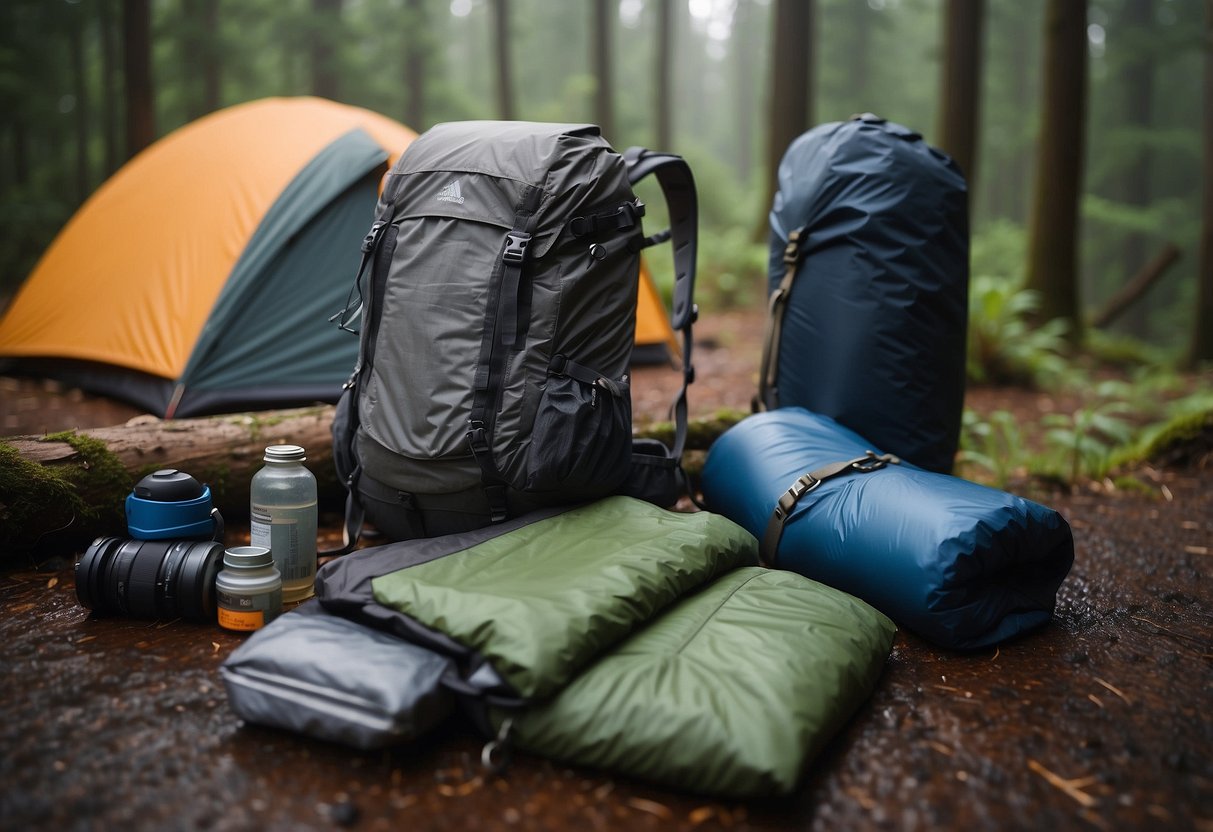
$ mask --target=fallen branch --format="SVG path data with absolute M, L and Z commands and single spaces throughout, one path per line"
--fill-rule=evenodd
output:
M 1103 307 L 1093 316 L 1091 323 L 1094 328 L 1104 328 L 1147 292 L 1181 256 L 1181 250 L 1172 243 L 1168 242 L 1156 257 L 1150 261 L 1123 287 L 1108 300 Z
M 1063 778 L 1048 769 L 1034 759 L 1029 759 L 1027 764 L 1030 769 L 1040 775 L 1048 782 L 1084 807 L 1089 808 L 1096 804 L 1096 798 L 1082 791 L 1082 789 L 1098 782 L 1098 778 L 1093 776 L 1071 779 Z

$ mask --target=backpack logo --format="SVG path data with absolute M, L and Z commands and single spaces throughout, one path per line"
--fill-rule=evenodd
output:
M 461 205 L 466 201 L 461 192 L 460 179 L 453 180 L 440 191 L 436 198 L 439 201 L 453 202 Z

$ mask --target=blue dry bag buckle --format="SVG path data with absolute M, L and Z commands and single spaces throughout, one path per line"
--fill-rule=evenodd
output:
M 787 490 L 780 496 L 769 520 L 766 531 L 760 544 L 759 559 L 763 565 L 773 565 L 784 526 L 797 504 L 804 496 L 820 487 L 826 480 L 850 473 L 868 473 L 879 470 L 890 464 L 900 464 L 900 459 L 892 454 L 878 454 L 868 449 L 863 457 L 830 464 L 797 478 Z

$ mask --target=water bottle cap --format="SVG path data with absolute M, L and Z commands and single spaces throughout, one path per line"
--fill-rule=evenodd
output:
M 291 444 L 284 444 L 280 445 L 273 445 L 266 447 L 263 459 L 267 462 L 303 462 L 306 458 L 304 449 L 300 446 Z
M 160 469 L 142 478 L 134 489 L 134 494 L 141 499 L 157 502 L 178 502 L 197 499 L 205 494 L 205 487 L 189 474 L 175 469 Z

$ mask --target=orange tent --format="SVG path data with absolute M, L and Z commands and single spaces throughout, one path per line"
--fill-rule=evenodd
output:
M 327 321 L 342 306 L 358 265 L 360 242 L 370 222 L 383 173 L 416 136 L 411 129 L 371 111 L 316 98 L 272 98 L 230 107 L 178 129 L 131 160 L 85 203 L 50 246 L 0 321 L 0 359 L 11 359 L 9 369 L 57 378 L 90 390 L 123 398 L 160 415 L 180 416 L 335 400 L 356 359 L 357 339 Z M 646 273 L 643 277 L 637 336 L 641 343 L 674 343 L 663 307 Z

